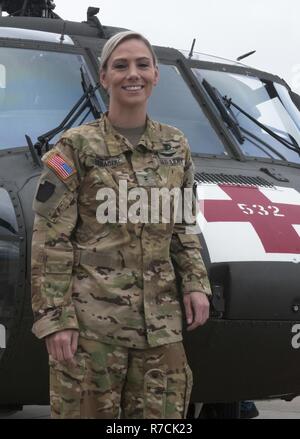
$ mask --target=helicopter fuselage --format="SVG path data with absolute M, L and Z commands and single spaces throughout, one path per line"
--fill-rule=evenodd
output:
M 275 128 L 266 117 L 279 107 L 280 96 L 286 92 L 285 98 L 288 103 L 290 89 L 279 77 L 235 63 L 205 58 L 191 59 L 175 49 L 155 47 L 161 69 L 161 85 L 150 103 L 150 115 L 184 130 L 190 142 L 195 168 L 199 209 L 198 220 L 201 232 L 202 255 L 207 268 L 213 293 L 211 318 L 205 326 L 183 336 L 190 364 L 194 373 L 193 402 L 232 402 L 241 400 L 279 397 L 290 398 L 300 393 L 298 374 L 300 359 L 300 299 L 299 286 L 300 264 L 300 164 L 297 139 L 300 129 L 296 108 L 277 111 L 285 122 Z M 47 404 L 49 400 L 47 354 L 43 341 L 36 340 L 31 332 L 32 322 L 30 283 L 30 253 L 33 218 L 32 203 L 41 169 L 25 141 L 26 133 L 35 143 L 40 135 L 59 124 L 82 94 L 80 67 L 84 67 L 90 82 L 95 85 L 98 80 L 99 56 L 106 39 L 121 29 L 103 26 L 104 37 L 99 38 L 99 27 L 94 23 L 75 23 L 63 20 L 34 17 L 1 17 L 0 22 L 0 200 L 1 281 L 0 300 L 0 405 Z M 222 118 L 221 111 L 206 92 L 201 78 L 205 78 L 217 87 L 232 87 L 232 80 L 241 88 L 235 98 L 247 103 L 253 95 L 252 109 L 260 112 L 256 117 L 283 138 L 283 143 L 247 118 L 237 120 L 241 113 L 226 105 L 227 120 Z M 106 111 L 107 101 L 104 90 L 96 92 L 100 111 Z M 93 119 L 88 112 L 75 120 L 74 125 Z M 273 110 L 263 110 L 272 99 L 276 99 Z M 240 131 L 244 141 L 240 143 L 237 132 L 245 124 L 248 128 Z M 282 127 L 290 126 L 289 137 L 282 133 Z M 275 123 L 279 116 L 269 116 Z M 61 93 L 63 100 L 55 99 Z

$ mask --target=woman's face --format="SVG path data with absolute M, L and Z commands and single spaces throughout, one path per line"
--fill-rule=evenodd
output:
M 151 94 L 153 86 L 157 85 L 158 79 L 158 70 L 153 61 L 152 55 L 150 51 L 143 41 L 136 39 L 130 39 L 120 44 L 112 53 L 107 63 L 107 69 L 100 72 L 100 81 L 102 85 L 107 91 L 110 97 L 110 105 L 115 105 L 127 107 L 132 106 L 146 106 L 147 100 Z

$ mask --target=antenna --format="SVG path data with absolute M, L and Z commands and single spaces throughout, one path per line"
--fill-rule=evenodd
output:
M 63 25 L 62 32 L 60 38 L 60 43 L 62 44 L 65 39 L 66 22 L 67 21 L 63 21 Z
M 103 38 L 105 37 L 105 33 L 101 23 L 100 22 L 96 15 L 97 14 L 99 13 L 100 9 L 95 7 L 88 7 L 87 14 L 87 23 L 91 25 L 92 27 L 96 27 L 98 30 L 98 36 L 99 38 Z
M 24 1 L 21 11 L 20 15 L 22 16 L 26 16 L 25 15 L 27 8 L 28 4 L 28 0 L 24 0 Z
M 255 53 L 256 51 L 257 50 L 252 50 L 254 51 L 251 51 L 240 56 L 235 59 L 238 61 L 239 61 Z
M 194 46 L 195 46 L 196 39 L 194 37 L 192 44 L 190 52 L 188 56 L 189 59 L 191 59 L 193 55 Z
M 9 16 L 35 17 L 60 18 L 52 11 L 55 9 L 55 5 L 52 0 L 0 0 L 0 16 L 2 16 L 2 12 L 7 12 Z

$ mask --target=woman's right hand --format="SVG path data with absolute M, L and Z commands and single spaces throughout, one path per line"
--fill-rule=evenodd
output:
M 64 361 L 69 362 L 73 362 L 73 357 L 77 350 L 79 333 L 78 330 L 70 329 L 59 331 L 49 335 L 46 338 L 46 343 L 48 354 L 52 356 L 53 359 L 60 362 Z

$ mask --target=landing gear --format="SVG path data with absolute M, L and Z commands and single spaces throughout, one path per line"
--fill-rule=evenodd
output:
M 23 408 L 23 406 L 21 405 L 13 404 L 9 404 L 7 405 L 0 405 L 0 416 L 3 415 L 11 415 L 17 412 L 22 410 Z
M 187 418 L 202 419 L 240 419 L 240 402 L 234 402 L 232 403 L 223 403 L 201 404 L 196 403 L 194 404 L 190 404 L 187 416 Z M 201 408 L 199 412 L 199 405 L 201 405 Z

